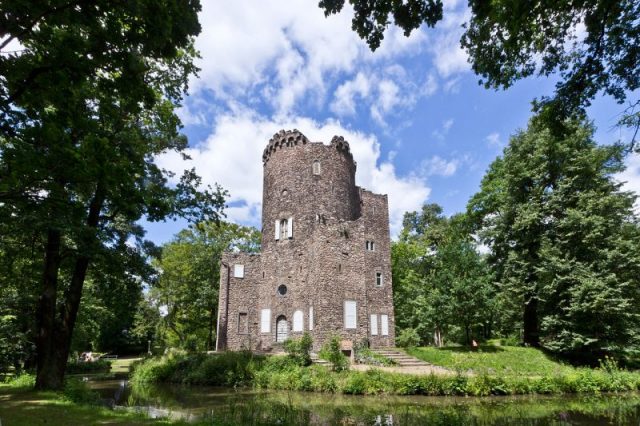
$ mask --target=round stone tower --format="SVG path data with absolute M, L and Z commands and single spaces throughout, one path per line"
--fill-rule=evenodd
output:
M 309 142 L 307 138 L 297 130 L 278 132 L 272 137 L 264 151 L 263 158 L 264 173 L 262 225 L 263 229 L 262 250 L 287 238 L 287 231 L 295 232 L 295 240 L 303 244 L 318 223 L 355 220 L 360 214 L 360 198 L 355 182 L 356 165 L 351 154 L 348 143 L 341 137 L 334 137 L 329 145 Z M 284 238 L 274 239 L 277 230 Z M 284 229 L 285 226 L 296 228 L 290 230 Z M 293 218 L 293 223 L 289 225 L 289 218 Z

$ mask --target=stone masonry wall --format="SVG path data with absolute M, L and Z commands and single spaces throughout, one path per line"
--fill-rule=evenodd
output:
M 218 349 L 238 350 L 245 348 L 271 350 L 280 346 L 276 341 L 277 317 L 286 316 L 289 337 L 299 337 L 306 331 L 312 334 L 316 351 L 333 335 L 341 336 L 346 348 L 364 339 L 369 339 L 372 347 L 394 346 L 394 326 L 390 256 L 389 224 L 387 198 L 362 189 L 355 185 L 355 165 L 347 143 L 342 137 L 334 137 L 330 145 L 309 142 L 299 131 L 278 132 L 269 142 L 263 156 L 264 170 L 262 251 L 260 256 L 237 253 L 224 255 L 221 274 Z M 380 336 L 381 328 L 378 323 L 378 335 L 370 336 L 370 314 L 389 316 L 389 336 Z M 356 301 L 357 310 L 357 329 L 344 329 L 344 304 L 346 300 Z M 293 234 L 291 238 L 275 235 L 276 221 L 293 219 Z M 260 333 L 260 318 L 262 309 L 271 309 L 270 332 Z M 303 315 L 303 331 L 293 332 L 293 313 L 299 309 Z M 239 334 L 239 317 L 245 313 L 249 316 L 249 334 Z M 245 266 L 245 278 L 233 278 L 233 264 L 242 262 Z M 383 286 L 376 286 L 375 271 L 383 274 Z M 279 295 L 277 289 L 281 284 L 287 287 L 286 295 Z M 374 250 L 367 250 L 366 241 L 374 241 Z M 313 323 L 311 331 L 309 309 L 313 307 Z M 312 168 L 315 161 L 319 164 L 319 171 Z

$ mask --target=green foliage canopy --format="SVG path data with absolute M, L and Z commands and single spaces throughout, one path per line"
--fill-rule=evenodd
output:
M 409 330 L 416 330 L 421 341 L 441 344 L 445 335 L 465 343 L 470 343 L 475 330 L 486 334 L 485 324 L 491 322 L 493 309 L 491 301 L 492 289 L 488 270 L 468 230 L 464 215 L 457 215 L 447 219 L 442 213 L 442 208 L 436 204 L 425 204 L 420 212 L 407 212 L 403 221 L 404 226 L 398 241 L 392 244 L 392 258 L 396 323 L 401 336 L 406 329 L 407 335 L 414 334 Z
M 623 146 L 597 146 L 593 139 L 594 127 L 582 121 L 572 120 L 564 124 L 571 132 L 560 137 L 550 130 L 543 117 L 534 117 L 526 131 L 521 131 L 512 138 L 502 157 L 494 161 L 482 182 L 481 189 L 470 201 L 468 210 L 484 243 L 491 248 L 490 261 L 502 293 L 509 299 L 520 301 L 520 312 L 523 317 L 525 343 L 535 345 L 542 344 L 552 350 L 569 354 L 584 353 L 620 352 L 638 347 L 640 318 L 637 309 L 640 293 L 640 230 L 633 208 L 635 196 L 620 189 L 621 185 L 611 176 L 623 169 Z
M 108 259 L 103 265 L 121 263 L 132 243 L 142 253 L 145 249 L 141 229 L 136 223 L 141 217 L 156 222 L 171 217 L 184 217 L 190 220 L 217 220 L 226 194 L 219 188 L 201 188 L 201 180 L 192 170 L 184 172 L 175 185 L 168 185 L 172 175 L 155 164 L 154 157 L 169 151 L 183 152 L 188 142 L 179 132 L 181 123 L 174 111 L 187 87 L 188 78 L 195 73 L 193 39 L 200 31 L 197 14 L 201 7 L 197 0 L 136 0 L 122 3 L 105 0 L 91 2 L 51 0 L 45 1 L 4 1 L 0 18 L 0 50 L 14 40 L 21 47 L 18 51 L 0 55 L 0 225 L 13 239 L 33 239 L 36 261 L 41 271 L 41 290 L 36 319 L 38 379 L 38 388 L 61 388 L 71 338 L 77 317 L 85 279 L 91 266 L 97 266 L 100 258 Z
M 151 302 L 166 309 L 166 314 L 159 323 L 160 334 L 165 344 L 188 349 L 213 350 L 215 346 L 215 331 L 217 320 L 217 315 L 221 257 L 224 251 L 239 251 L 253 253 L 259 252 L 261 235 L 255 228 L 241 226 L 223 221 L 218 223 L 210 222 L 200 222 L 178 233 L 174 239 L 162 247 L 161 256 L 153 263 L 159 272 L 158 278 L 152 285 L 150 291 Z

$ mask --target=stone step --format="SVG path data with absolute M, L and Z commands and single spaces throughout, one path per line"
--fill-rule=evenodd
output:
M 431 364 L 412 356 L 400 351 L 394 350 L 383 349 L 373 350 L 375 352 L 390 359 L 395 362 L 398 366 L 403 367 L 428 367 L 433 365 Z
M 319 358 L 317 354 L 312 354 L 310 355 L 312 363 L 314 364 L 326 366 L 330 366 L 331 364 L 329 361 Z

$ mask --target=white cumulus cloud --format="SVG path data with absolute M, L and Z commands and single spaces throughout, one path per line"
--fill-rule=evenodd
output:
M 490 147 L 502 147 L 502 143 L 499 132 L 493 132 L 491 133 L 485 137 L 485 140 Z
M 385 118 L 406 112 L 412 109 L 420 98 L 431 96 L 438 88 L 437 81 L 433 75 L 427 75 L 423 81 L 415 81 L 402 66 L 396 64 L 387 67 L 380 72 L 361 71 L 352 79 L 347 80 L 335 90 L 333 100 L 330 106 L 331 111 L 341 118 L 358 114 L 358 105 L 362 103 L 368 104 L 371 118 L 382 127 L 388 125 Z
M 634 153 L 629 156 L 626 161 L 627 169 L 617 175 L 616 177 L 620 182 L 624 182 L 622 189 L 627 191 L 631 191 L 640 197 L 640 153 Z M 636 200 L 635 209 L 636 213 L 640 215 L 640 198 Z
M 453 175 L 457 170 L 459 166 L 460 161 L 456 159 L 450 160 L 446 160 L 437 155 L 436 155 L 428 159 L 423 160 L 421 163 L 421 170 L 423 176 L 430 176 L 434 175 L 447 177 Z
M 386 32 L 383 46 L 373 53 L 351 28 L 352 11 L 348 5 L 340 14 L 325 17 L 323 11 L 314 4 L 302 2 L 284 2 L 277 0 L 266 0 L 262 2 L 209 0 L 204 2 L 200 18 L 203 29 L 195 44 L 202 57 L 198 62 L 200 78 L 191 84 L 194 93 L 206 89 L 212 90 L 218 99 L 233 99 L 261 89 L 265 100 L 280 114 L 287 115 L 299 102 L 314 101 L 322 104 L 329 86 L 341 77 L 356 74 L 358 67 L 365 63 L 371 65 L 390 60 L 401 55 L 418 55 L 426 38 L 421 28 L 407 38 L 395 27 L 390 27 Z

